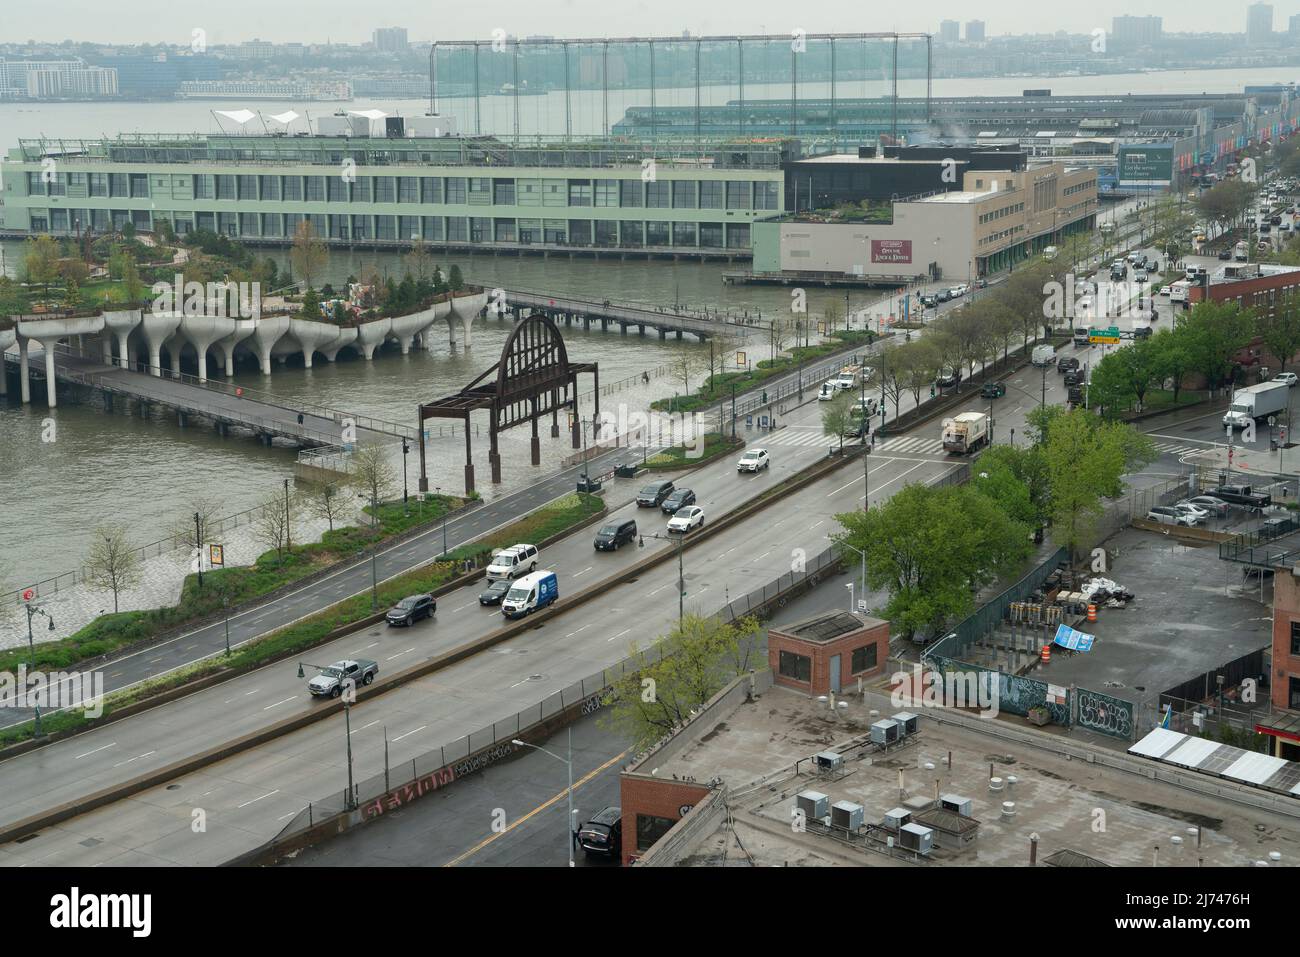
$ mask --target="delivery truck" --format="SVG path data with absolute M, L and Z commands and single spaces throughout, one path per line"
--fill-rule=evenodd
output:
M 1275 380 L 1237 390 L 1233 396 L 1231 405 L 1223 417 L 1223 424 L 1232 428 L 1244 428 L 1249 421 L 1262 419 L 1286 409 L 1289 401 L 1289 386 L 1284 382 Z
M 960 414 L 954 418 L 945 422 L 942 435 L 943 450 L 951 454 L 970 454 L 989 442 L 990 415 L 983 412 L 967 412 Z
M 501 609 L 505 617 L 513 619 L 525 616 L 533 611 L 542 609 L 555 601 L 558 597 L 558 582 L 554 572 L 544 570 L 531 573 L 516 580 L 501 603 Z

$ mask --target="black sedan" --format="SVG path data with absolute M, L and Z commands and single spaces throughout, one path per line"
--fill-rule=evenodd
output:
M 514 584 L 512 580 L 504 579 L 491 582 L 488 586 L 479 596 L 480 605 L 488 606 L 500 604 L 505 595 Z
M 677 488 L 663 503 L 661 507 L 663 514 L 675 514 L 679 509 L 696 503 L 696 496 L 692 489 L 686 488 Z
M 1006 386 L 1001 382 L 988 382 L 982 386 L 980 394 L 982 398 L 991 399 L 1000 398 L 1006 394 Z

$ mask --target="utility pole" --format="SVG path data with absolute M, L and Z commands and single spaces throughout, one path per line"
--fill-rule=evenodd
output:
M 29 656 L 32 670 L 35 671 L 34 642 L 32 620 L 35 615 L 39 614 L 47 619 L 49 631 L 54 631 L 55 625 L 52 616 L 42 608 L 28 601 L 26 607 L 29 643 Z M 39 701 L 39 695 L 35 700 L 34 735 L 39 738 L 42 734 L 41 715 Z
M 194 518 L 196 533 L 197 570 L 198 578 L 198 586 L 201 590 L 203 582 L 203 550 L 202 531 L 200 518 L 200 514 L 197 510 L 194 514 Z
M 285 513 L 286 523 L 285 532 L 286 552 L 291 552 L 291 522 L 290 501 L 289 480 L 286 476 L 284 480 L 285 502 Z

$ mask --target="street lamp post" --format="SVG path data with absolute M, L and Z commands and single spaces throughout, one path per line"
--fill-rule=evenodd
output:
M 843 547 L 848 548 L 857 553 L 861 558 L 861 594 L 864 600 L 866 595 L 866 558 L 865 551 L 854 546 L 844 541 L 828 535 L 827 538 L 839 545 Z
M 684 616 L 684 598 L 685 594 L 684 583 L 684 562 L 683 553 L 684 541 L 686 533 L 682 532 L 674 536 L 653 533 L 648 536 L 662 541 L 676 542 L 679 571 L 679 630 L 682 624 Z
M 200 514 L 197 510 L 194 515 L 196 534 L 197 570 L 197 576 L 198 586 L 201 590 L 203 582 L 203 551 L 202 530 L 200 518 Z
M 351 745 L 350 712 L 351 703 L 355 693 L 355 687 L 350 688 L 343 687 L 344 677 L 341 671 L 337 676 L 342 695 L 345 718 L 347 770 L 348 782 L 347 790 L 346 809 L 350 811 L 356 809 L 355 790 L 353 780 L 353 759 Z M 328 667 L 300 661 L 298 666 L 297 677 L 301 679 L 305 677 L 304 666 L 310 667 L 319 672 L 324 672 Z
M 377 543 L 372 540 L 371 547 L 372 590 L 372 613 L 378 610 L 377 583 L 377 567 L 376 563 L 377 549 Z M 371 515 L 372 537 L 377 536 L 377 497 L 372 491 L 371 500 L 372 508 Z M 367 496 L 359 493 L 358 497 L 364 500 Z
M 26 605 L 29 645 L 30 667 L 35 671 L 34 642 L 32 619 L 35 615 L 40 614 L 48 620 L 48 630 L 53 631 L 55 626 L 52 616 L 43 608 L 28 601 Z M 34 731 L 36 738 L 42 735 L 41 715 L 39 701 L 39 696 L 35 700 L 35 724 Z
M 440 503 L 444 510 L 442 517 L 442 537 L 443 541 L 442 556 L 444 559 L 448 551 L 447 543 L 446 524 L 447 514 L 445 501 Z M 435 493 L 440 495 L 440 487 L 435 487 Z
M 408 455 L 411 447 L 404 436 L 402 442 L 403 468 L 403 493 L 404 515 L 409 515 L 408 500 L 409 495 L 408 490 Z
M 283 480 L 285 496 L 285 518 L 286 522 L 285 531 L 285 540 L 286 552 L 291 552 L 291 524 L 290 501 L 290 485 L 288 477 Z
M 513 744 L 520 747 L 525 747 L 540 751 L 565 764 L 568 772 L 567 803 L 568 810 L 566 832 L 569 866 L 574 868 L 574 843 L 573 774 L 572 751 L 572 731 L 571 726 L 567 729 L 568 759 L 562 758 L 545 748 L 517 739 L 512 740 Z

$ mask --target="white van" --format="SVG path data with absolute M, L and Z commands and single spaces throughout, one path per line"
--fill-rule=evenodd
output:
M 1032 364 L 1039 367 L 1048 366 L 1054 364 L 1055 360 L 1055 349 L 1052 345 L 1043 344 L 1035 347 L 1032 352 L 1031 357 Z
M 534 544 L 519 544 L 496 552 L 486 570 L 486 578 L 491 581 L 514 579 L 520 575 L 535 571 L 538 561 L 538 549 Z

